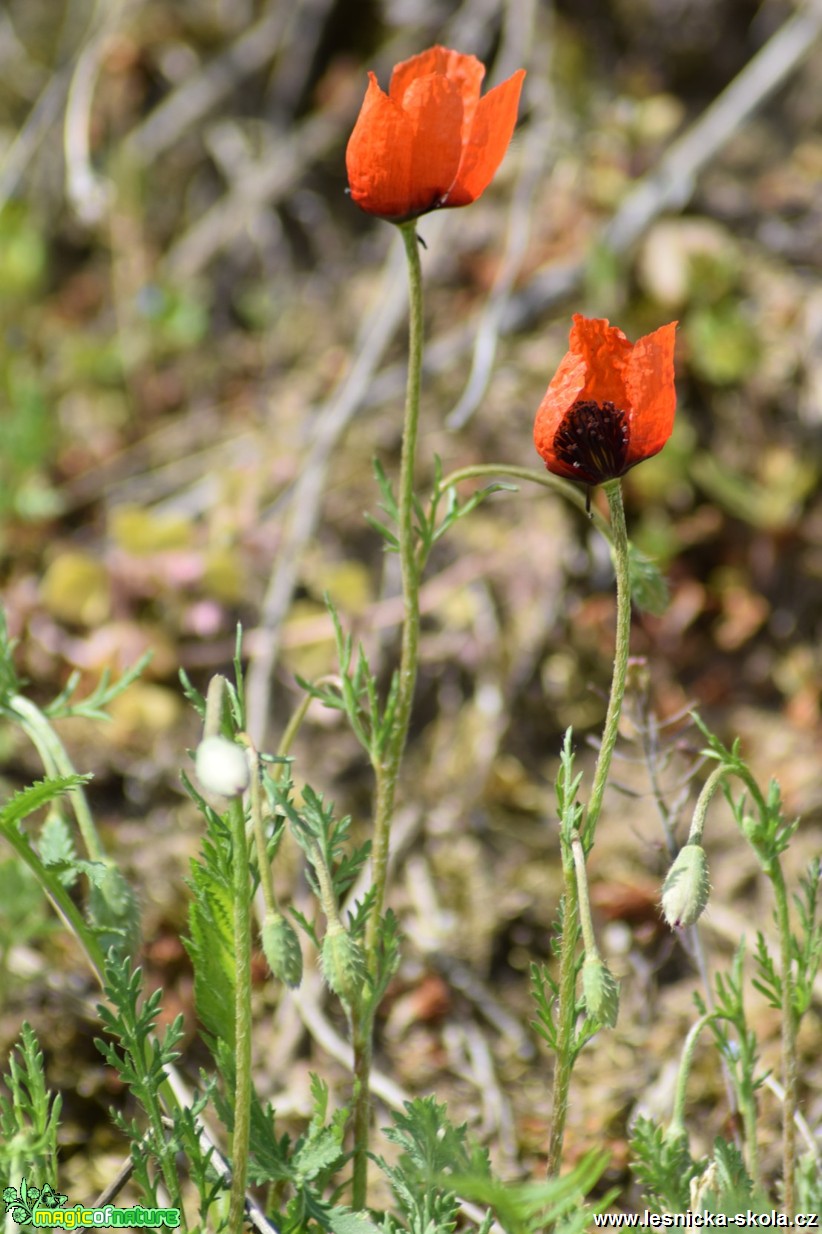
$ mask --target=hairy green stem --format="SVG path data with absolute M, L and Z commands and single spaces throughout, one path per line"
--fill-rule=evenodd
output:
M 684 1120 L 688 1080 L 698 1039 L 705 1027 L 710 1024 L 714 1017 L 713 1013 L 709 1012 L 700 1017 L 691 1028 L 684 1043 L 677 1078 L 671 1117 L 666 1133 L 666 1138 L 670 1140 L 686 1135 L 686 1130 Z
M 730 773 L 730 769 L 724 763 L 715 768 L 704 784 L 697 801 L 690 826 L 687 843 L 701 846 L 707 812 L 711 799 L 721 784 L 723 779 Z
M 38 707 L 22 695 L 14 695 L 7 702 L 16 719 L 36 748 L 48 775 L 65 776 L 76 774 L 68 754 L 53 727 Z M 71 790 L 69 794 L 80 834 L 90 861 L 105 862 L 107 858 L 97 832 L 83 789 L 79 786 Z
M 547 1177 L 558 1177 L 561 1169 L 565 1128 L 568 1110 L 571 1078 L 576 1057 L 575 1040 L 577 1008 L 578 948 L 581 933 L 579 921 L 577 879 L 570 847 L 562 840 L 562 854 L 564 889 L 563 926 L 561 943 L 557 1011 L 557 1044 L 553 1082 L 551 1126 L 547 1164 Z
M 372 866 L 374 896 L 365 931 L 365 950 L 368 969 L 373 973 L 377 962 L 380 922 L 386 894 L 391 832 L 397 784 L 409 726 L 417 673 L 420 617 L 419 608 L 420 567 L 417 556 L 414 516 L 415 466 L 420 404 L 423 349 L 422 274 L 415 220 L 399 226 L 406 252 L 409 284 L 409 355 L 398 498 L 398 534 L 404 611 L 399 672 L 396 681 L 396 698 L 391 730 L 379 756 L 373 759 L 375 778 Z M 352 1009 L 355 1084 L 354 1097 L 353 1208 L 364 1209 L 367 1198 L 367 1173 L 370 1124 L 370 1072 L 373 1031 L 373 1010 L 362 1007 Z
M 413 221 L 400 226 L 407 257 L 409 284 L 409 357 L 398 498 L 398 533 L 404 610 L 400 665 L 397 680 L 397 697 L 392 729 L 381 758 L 375 762 L 376 792 L 372 865 L 375 900 L 369 917 L 366 935 L 366 949 L 370 964 L 374 961 L 380 919 L 386 891 L 391 829 L 398 776 L 407 737 L 417 672 L 419 633 L 419 577 L 414 520 L 415 465 L 420 403 L 423 345 L 422 273 L 415 225 Z
M 229 1234 L 241 1234 L 245 1217 L 245 1197 L 250 1133 L 251 1085 L 251 903 L 249 875 L 249 859 L 246 835 L 245 813 L 242 798 L 238 797 L 231 802 L 229 814 L 232 838 L 233 862 L 233 915 L 236 968 L 235 973 L 235 1062 L 234 1125 L 232 1139 L 232 1177 L 229 1204 Z
M 599 955 L 594 933 L 588 894 L 587 872 L 583 847 L 578 832 L 573 832 L 571 839 L 571 847 L 575 870 L 577 887 L 578 913 L 586 955 L 593 958 Z
M 784 1097 L 783 1106 L 783 1206 L 788 1219 L 793 1220 L 795 1205 L 796 1132 L 797 1092 L 797 1045 L 798 1019 L 795 1000 L 792 961 L 792 942 L 788 896 L 780 863 L 777 856 L 769 865 L 768 872 L 772 885 L 776 902 L 776 915 L 780 944 L 782 1007 L 782 1020 L 781 1029 Z
M 587 853 L 592 846 L 617 737 L 624 695 L 630 644 L 631 598 L 629 548 L 620 480 L 607 481 L 603 486 L 608 500 L 612 535 L 612 552 L 616 576 L 617 596 L 617 614 L 614 664 L 611 688 L 601 744 L 596 765 L 592 789 L 581 833 Z
M 353 1113 L 352 1127 L 354 1142 L 354 1150 L 352 1172 L 352 1201 L 354 1209 L 364 1209 L 367 1201 L 367 1175 L 371 1112 L 370 1075 L 373 1051 L 373 1013 L 369 1007 L 362 1004 L 367 1000 L 361 1001 L 351 1009 L 351 1020 L 354 1069 L 352 1097 Z
M 564 894 L 563 930 L 560 953 L 560 968 L 557 1019 L 557 1044 L 552 1103 L 552 1118 L 548 1153 L 547 1172 L 549 1177 L 559 1176 L 561 1166 L 572 1070 L 577 1056 L 576 1034 L 578 951 L 581 933 L 579 893 L 573 853 L 569 842 L 562 840 Z M 628 542 L 620 480 L 611 480 L 604 484 L 611 518 L 611 539 L 617 590 L 617 616 L 614 666 L 608 708 L 590 798 L 580 832 L 582 850 L 587 854 L 592 846 L 617 737 L 624 694 L 630 642 L 631 598 Z

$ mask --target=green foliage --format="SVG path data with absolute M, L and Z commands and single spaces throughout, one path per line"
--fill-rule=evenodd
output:
M 65 687 L 55 699 L 44 708 L 44 714 L 51 719 L 61 719 L 80 716 L 89 719 L 105 720 L 110 719 L 105 709 L 111 702 L 122 694 L 135 680 L 139 678 L 152 658 L 152 652 L 148 651 L 131 667 L 113 681 L 109 670 L 105 668 L 97 685 L 89 695 L 75 702 L 71 701 L 81 677 L 79 672 L 72 673 Z
M 252 1106 L 249 1178 L 256 1184 L 274 1184 L 274 1193 L 278 1198 L 278 1210 L 272 1213 L 282 1234 L 376 1234 L 377 1227 L 364 1215 L 351 1213 L 348 1209 L 328 1201 L 325 1196 L 350 1157 L 342 1145 L 349 1114 L 345 1106 L 330 1111 L 328 1086 L 317 1076 L 311 1075 L 313 1110 L 307 1129 L 293 1143 L 287 1135 L 280 1137 L 276 1135 L 274 1111 L 270 1105 L 263 1109 L 257 1101 Z
M 432 549 L 455 524 L 474 510 L 490 496 L 498 492 L 517 492 L 517 486 L 503 481 L 497 481 L 476 491 L 461 503 L 454 485 L 443 487 L 443 472 L 441 459 L 434 455 L 434 476 L 432 492 L 427 511 L 420 501 L 415 502 L 415 526 L 418 539 L 418 565 L 420 572 L 427 561 Z
M 662 1128 L 647 1118 L 639 1116 L 634 1124 L 630 1140 L 631 1156 L 631 1170 L 642 1189 L 643 1203 L 654 1212 L 684 1212 L 690 1207 L 690 1181 L 701 1172 L 703 1165 L 694 1161 L 690 1153 L 687 1138 L 683 1136 L 667 1136 Z
M 471 1143 L 465 1125 L 454 1126 L 447 1117 L 447 1108 L 431 1097 L 406 1102 L 403 1112 L 394 1113 L 394 1125 L 385 1130 L 385 1137 L 401 1149 L 399 1160 L 393 1165 L 378 1157 L 394 1193 L 402 1220 L 387 1217 L 383 1228 L 393 1234 L 450 1234 L 455 1229 L 461 1199 L 488 1206 L 490 1211 L 482 1228 L 490 1228 L 492 1215 L 508 1234 L 539 1234 L 553 1225 L 564 1234 L 575 1234 L 586 1229 L 592 1212 L 581 1203 L 605 1168 L 605 1154 L 590 1154 L 562 1179 L 512 1185 L 493 1176 L 486 1150 Z
M 0 1175 L 5 1179 L 16 1179 L 23 1175 L 56 1179 L 59 1119 L 62 1101 L 60 1096 L 51 1093 L 46 1086 L 43 1056 L 32 1028 L 24 1021 L 16 1047 L 9 1054 L 8 1069 L 2 1078 L 5 1091 L 0 1088 Z
M 820 889 L 822 885 L 822 859 L 818 855 L 810 863 L 807 871 L 800 881 L 800 893 L 794 896 L 794 903 L 799 920 L 800 934 L 793 941 L 795 964 L 795 982 L 793 990 L 796 1014 L 800 1018 L 810 1009 L 813 998 L 813 987 L 822 962 L 822 922 L 819 911 Z
M 151 1177 L 150 1164 L 157 1161 L 174 1206 L 182 1208 L 178 1175 L 174 1159 L 179 1146 L 173 1129 L 169 1135 L 162 1118 L 163 1094 L 166 1078 L 165 1068 L 179 1057 L 178 1045 L 183 1036 L 183 1017 L 179 1014 L 158 1038 L 156 1031 L 162 996 L 160 989 L 143 998 L 141 969 L 132 969 L 128 958 L 119 958 L 111 951 L 105 969 L 105 991 L 109 1004 L 98 1004 L 98 1014 L 102 1025 L 114 1041 L 95 1038 L 95 1044 L 106 1062 L 118 1075 L 145 1113 L 149 1127 L 144 1132 L 133 1119 L 130 1123 L 114 1110 L 111 1118 L 128 1139 L 135 1175 L 145 1194 L 157 1204 L 157 1180 Z
M 98 1013 L 102 1025 L 115 1040 L 117 1046 L 98 1037 L 94 1043 L 107 1062 L 116 1072 L 142 1106 L 153 1113 L 164 1078 L 164 1067 L 180 1056 L 177 1047 L 183 1035 L 183 1018 L 180 1014 L 164 1031 L 162 1038 L 156 1038 L 155 1031 L 163 992 L 158 988 L 149 997 L 143 998 L 142 973 L 139 968 L 132 970 L 128 960 L 110 956 L 107 962 L 105 991 L 111 1005 L 98 1004 Z
M 354 883 L 370 853 L 370 841 L 349 850 L 351 816 L 336 818 L 333 803 L 326 806 L 323 796 L 315 792 L 310 785 L 303 786 L 301 807 L 297 810 L 292 799 L 292 786 L 276 784 L 273 788 L 273 795 L 278 807 L 288 818 L 293 834 L 309 861 L 308 876 L 316 896 L 322 903 L 321 872 L 327 872 L 333 893 L 338 903 Z
M 745 990 L 744 967 L 745 945 L 743 940 L 737 949 L 729 972 L 716 974 L 715 1004 L 710 1022 L 710 1026 L 740 1097 L 740 1104 L 747 1103 L 764 1082 L 765 1074 L 757 1074 L 758 1043 L 755 1031 L 748 1022 L 745 1006 Z M 700 1013 L 705 1014 L 704 1002 L 697 996 Z
M 716 1170 L 716 1184 L 711 1188 L 713 1201 L 720 1211 L 729 1212 L 745 1211 L 754 1203 L 754 1188 L 745 1166 L 742 1156 L 737 1146 L 721 1138 L 717 1138 L 714 1143 L 714 1155 L 713 1159 Z M 711 1201 L 710 1193 L 703 1198 L 703 1205 L 707 1207 Z
M 579 830 L 583 815 L 583 807 L 576 799 L 583 777 L 582 772 L 574 774 L 573 730 L 569 727 L 565 734 L 560 759 L 560 768 L 556 779 L 555 790 L 561 834 L 565 842 L 569 843 L 573 833 Z
M 396 680 L 392 681 L 384 706 L 380 702 L 376 676 L 372 671 L 362 645 L 358 645 L 355 657 L 352 636 L 344 634 L 338 613 L 330 598 L 326 595 L 326 606 L 334 626 L 338 664 L 338 683 L 317 686 L 298 677 L 300 686 L 327 707 L 344 713 L 354 734 L 373 761 L 383 757 L 393 726 L 396 702 Z
M 446 1179 L 449 1174 L 490 1179 L 490 1168 L 486 1151 L 468 1145 L 466 1125 L 453 1126 L 448 1119 L 445 1105 L 429 1097 L 405 1102 L 404 1112 L 393 1113 L 394 1125 L 385 1130 L 385 1137 L 401 1150 L 398 1162 L 392 1166 L 381 1157 L 377 1159 L 390 1183 L 409 1234 L 449 1234 L 455 1227 L 459 1203 L 456 1192 Z
M 189 886 L 192 896 L 189 908 L 189 935 L 185 942 L 194 970 L 194 988 L 197 1013 L 212 1042 L 222 1041 L 230 1045 L 235 1040 L 234 1009 L 236 974 L 233 920 L 232 873 L 231 867 L 232 853 L 230 832 L 223 819 L 201 799 L 188 782 L 189 792 L 201 803 L 208 828 L 202 843 L 200 860 L 192 860 Z
M 443 471 L 441 459 L 435 455 L 432 491 L 427 507 L 419 498 L 414 498 L 414 516 L 415 556 L 418 574 L 422 572 L 433 548 L 456 523 L 474 510 L 495 492 L 517 492 L 516 485 L 499 480 L 476 491 L 464 502 L 460 502 L 455 485 L 443 486 Z M 364 517 L 368 523 L 383 539 L 388 551 L 399 552 L 399 507 L 391 484 L 380 461 L 375 458 L 373 468 L 380 495 L 379 507 L 386 518 L 378 518 L 366 512 Z

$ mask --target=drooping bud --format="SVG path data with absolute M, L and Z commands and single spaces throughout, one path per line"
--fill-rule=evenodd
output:
M 331 990 L 350 1006 L 357 1000 L 365 975 L 365 964 L 362 948 L 340 924 L 329 924 L 323 940 L 321 952 L 321 963 L 324 976 Z
M 619 1005 L 619 986 L 607 966 L 598 955 L 586 955 L 582 971 L 582 983 L 586 1010 L 589 1016 L 605 1027 L 614 1027 L 617 1021 Z
M 266 913 L 261 933 L 263 951 L 274 976 L 293 989 L 298 987 L 302 977 L 303 963 L 301 950 L 298 937 L 293 927 L 280 913 L 270 911 Z
M 239 796 L 248 788 L 250 781 L 250 773 L 247 757 L 243 748 L 220 736 L 211 736 L 204 739 L 197 748 L 195 755 L 195 768 L 197 779 L 206 791 L 228 798 Z
M 662 889 L 662 910 L 666 921 L 672 929 L 684 928 L 695 923 L 701 915 L 707 903 L 710 887 L 706 853 L 700 844 L 689 843 L 682 848 L 670 868 Z

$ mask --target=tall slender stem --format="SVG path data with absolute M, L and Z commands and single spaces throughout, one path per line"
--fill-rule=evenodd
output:
M 398 533 L 404 610 L 400 664 L 397 682 L 397 696 L 393 727 L 382 757 L 375 764 L 376 782 L 373 849 L 373 881 L 376 893 L 366 932 L 366 947 L 370 963 L 374 960 L 378 928 L 386 891 L 391 829 L 398 776 L 407 736 L 416 680 L 419 636 L 419 570 L 414 522 L 415 465 L 420 403 L 423 345 L 422 271 L 415 225 L 414 221 L 400 225 L 407 258 L 409 284 L 409 356 L 398 499 L 399 520 Z
M 232 1178 L 229 1205 L 229 1229 L 232 1234 L 241 1234 L 245 1216 L 245 1198 L 250 1130 L 251 1090 L 251 902 L 249 876 L 249 859 L 245 825 L 245 813 L 241 797 L 236 797 L 230 805 L 233 858 L 233 900 L 234 942 L 236 962 L 235 979 L 235 1067 L 234 1122 L 232 1142 Z
M 573 853 L 568 838 L 561 838 L 564 890 L 563 930 L 561 943 L 557 1019 L 557 1043 L 552 1102 L 552 1118 L 547 1167 L 549 1177 L 558 1176 L 561 1166 L 572 1071 L 577 1054 L 576 1033 L 577 983 L 578 971 L 577 955 L 581 935 L 578 887 Z M 630 641 L 631 597 L 628 541 L 620 481 L 614 479 L 603 486 L 607 495 L 611 520 L 611 538 L 617 589 L 617 616 L 614 667 L 607 713 L 589 801 L 580 832 L 583 848 L 586 854 L 592 846 L 616 740 L 625 687 Z
M 620 480 L 607 481 L 603 486 L 608 500 L 612 535 L 612 551 L 615 569 L 617 590 L 617 611 L 615 652 L 612 682 L 600 749 L 595 770 L 592 789 L 582 829 L 582 837 L 587 852 L 592 845 L 615 747 L 624 695 L 630 644 L 631 599 L 629 547 Z
M 578 893 L 575 869 L 570 847 L 562 840 L 562 849 L 564 890 L 563 907 L 563 922 L 558 989 L 557 1028 L 557 1043 L 553 1081 L 551 1127 L 548 1150 L 547 1177 L 557 1177 L 560 1173 L 569 1100 L 571 1078 L 576 1055 L 575 1042 L 578 967 L 577 954 L 581 934 L 578 907 Z
M 75 774 L 74 768 L 62 743 L 47 717 L 24 695 L 13 695 L 8 702 L 15 718 L 35 746 L 48 775 L 59 776 Z M 90 809 L 82 787 L 76 786 L 69 794 L 80 834 L 90 860 L 98 862 L 106 862 L 106 854 L 100 841 Z
M 784 1094 L 783 1111 L 783 1204 L 787 1219 L 792 1220 L 794 1215 L 795 1199 L 797 1082 L 797 1042 L 798 1020 L 794 996 L 792 941 L 788 897 L 781 866 L 777 856 L 769 865 L 769 874 L 776 902 L 776 915 L 780 944 L 782 1007 L 782 1053 Z
M 415 468 L 420 404 L 423 348 L 422 274 L 415 220 L 399 226 L 406 252 L 409 284 L 409 355 L 398 498 L 398 534 L 404 611 L 399 672 L 396 681 L 396 699 L 392 726 L 379 757 L 374 757 L 375 791 L 372 861 L 374 900 L 368 919 L 365 936 L 366 961 L 372 974 L 376 968 L 380 925 L 387 884 L 391 831 L 398 778 L 407 737 L 417 675 L 420 618 L 419 609 L 420 572 L 414 522 Z M 370 1128 L 370 1071 L 373 1048 L 374 1006 L 364 996 L 351 1009 L 354 1058 L 352 1199 L 355 1210 L 365 1208 L 367 1197 L 367 1171 Z

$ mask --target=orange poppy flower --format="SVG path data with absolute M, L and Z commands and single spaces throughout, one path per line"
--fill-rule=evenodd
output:
M 402 222 L 438 208 L 464 206 L 476 200 L 488 186 L 506 153 L 515 125 L 524 70 L 520 70 L 481 98 L 480 90 L 485 68 L 476 57 L 436 46 L 394 67 L 388 95 L 382 91 L 373 72 L 369 74 L 369 86 L 345 154 L 351 197 L 365 211 L 394 222 Z
M 624 475 L 630 468 L 660 451 L 672 433 L 676 402 L 673 362 L 676 322 L 666 325 L 631 345 L 623 332 L 605 320 L 574 315 L 569 349 L 550 384 L 537 413 L 534 428 L 534 444 L 550 472 L 591 486 Z

